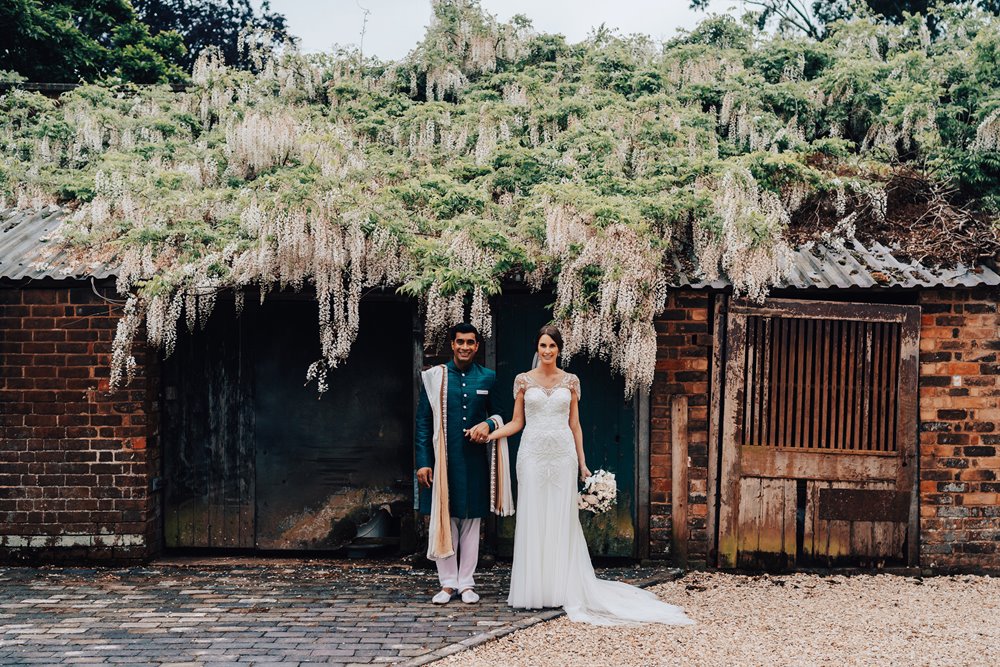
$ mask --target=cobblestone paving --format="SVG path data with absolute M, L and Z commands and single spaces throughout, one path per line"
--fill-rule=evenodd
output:
M 392 562 L 253 560 L 175 560 L 139 567 L 109 569 L 0 567 L 0 665 L 126 664 L 131 665 L 203 665 L 210 666 L 258 664 L 416 664 L 512 630 L 554 615 L 512 611 L 504 603 L 510 568 L 500 565 L 476 575 L 482 602 L 473 606 L 456 601 L 441 607 L 428 603 L 438 586 L 433 572 Z M 602 571 L 600 576 L 636 582 L 658 575 L 653 569 L 622 568 Z

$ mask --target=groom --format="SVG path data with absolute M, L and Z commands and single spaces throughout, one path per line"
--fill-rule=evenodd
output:
M 441 589 L 431 600 L 436 604 L 447 604 L 457 592 L 465 604 L 478 602 L 473 576 L 478 560 L 481 520 L 490 510 L 490 460 L 486 443 L 488 434 L 497 427 L 497 418 L 491 418 L 491 393 L 495 380 L 495 372 L 474 362 L 480 343 L 479 332 L 472 324 L 462 323 L 452 327 L 449 332 L 452 360 L 446 364 L 424 370 L 415 427 L 416 473 L 420 487 L 420 512 L 431 516 L 428 557 L 436 562 Z

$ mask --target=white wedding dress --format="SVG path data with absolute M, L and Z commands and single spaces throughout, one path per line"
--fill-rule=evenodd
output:
M 693 624 L 680 608 L 660 601 L 653 593 L 619 582 L 601 580 L 596 577 L 580 522 L 577 505 L 579 469 L 573 434 L 568 424 L 572 394 L 580 395 L 579 379 L 567 372 L 554 388 L 544 388 L 526 374 L 517 375 L 513 395 L 524 392 L 525 425 L 516 462 L 518 492 L 513 560 L 508 605 L 519 608 L 563 607 L 571 620 L 601 625 L 648 623 Z

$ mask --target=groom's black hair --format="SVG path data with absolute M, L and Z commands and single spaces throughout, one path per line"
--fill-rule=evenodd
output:
M 455 325 L 450 328 L 448 333 L 449 341 L 454 341 L 458 333 L 471 333 L 475 335 L 477 343 L 481 343 L 482 339 L 478 329 L 474 325 L 464 322 Z

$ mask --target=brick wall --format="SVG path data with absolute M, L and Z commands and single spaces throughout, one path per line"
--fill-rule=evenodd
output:
M 671 293 L 665 310 L 656 322 L 658 342 L 656 371 L 651 396 L 650 471 L 650 558 L 671 558 L 671 496 L 672 474 L 671 447 L 671 404 L 674 396 L 683 395 L 688 397 L 689 478 L 688 483 L 688 563 L 695 566 L 704 565 L 707 557 L 707 460 L 709 394 L 709 366 L 712 353 L 711 328 L 709 322 L 710 295 L 689 291 Z
M 921 566 L 937 570 L 1000 570 L 1000 347 L 1000 290 L 992 289 L 924 291 L 919 297 L 923 312 L 920 351 L 920 460 Z M 658 359 L 652 394 L 650 459 L 651 558 L 671 558 L 671 465 L 671 402 L 676 395 L 688 396 L 689 482 L 689 563 L 695 567 L 707 561 L 707 445 L 710 361 L 712 352 L 710 296 L 692 292 L 673 293 L 662 317 L 657 321 Z
M 1000 569 L 1000 369 L 1000 317 L 997 306 L 1000 290 L 978 290 L 925 291 L 920 297 L 923 313 L 920 351 L 920 421 L 921 565 L 942 570 Z
M 160 530 L 158 494 L 150 491 L 151 479 L 160 471 L 155 393 L 146 390 L 156 386 L 145 351 L 138 347 L 139 374 L 125 390 L 109 392 L 110 351 L 119 309 L 101 300 L 88 285 L 79 287 L 33 288 L 0 287 L 0 560 L 141 559 L 159 550 Z

